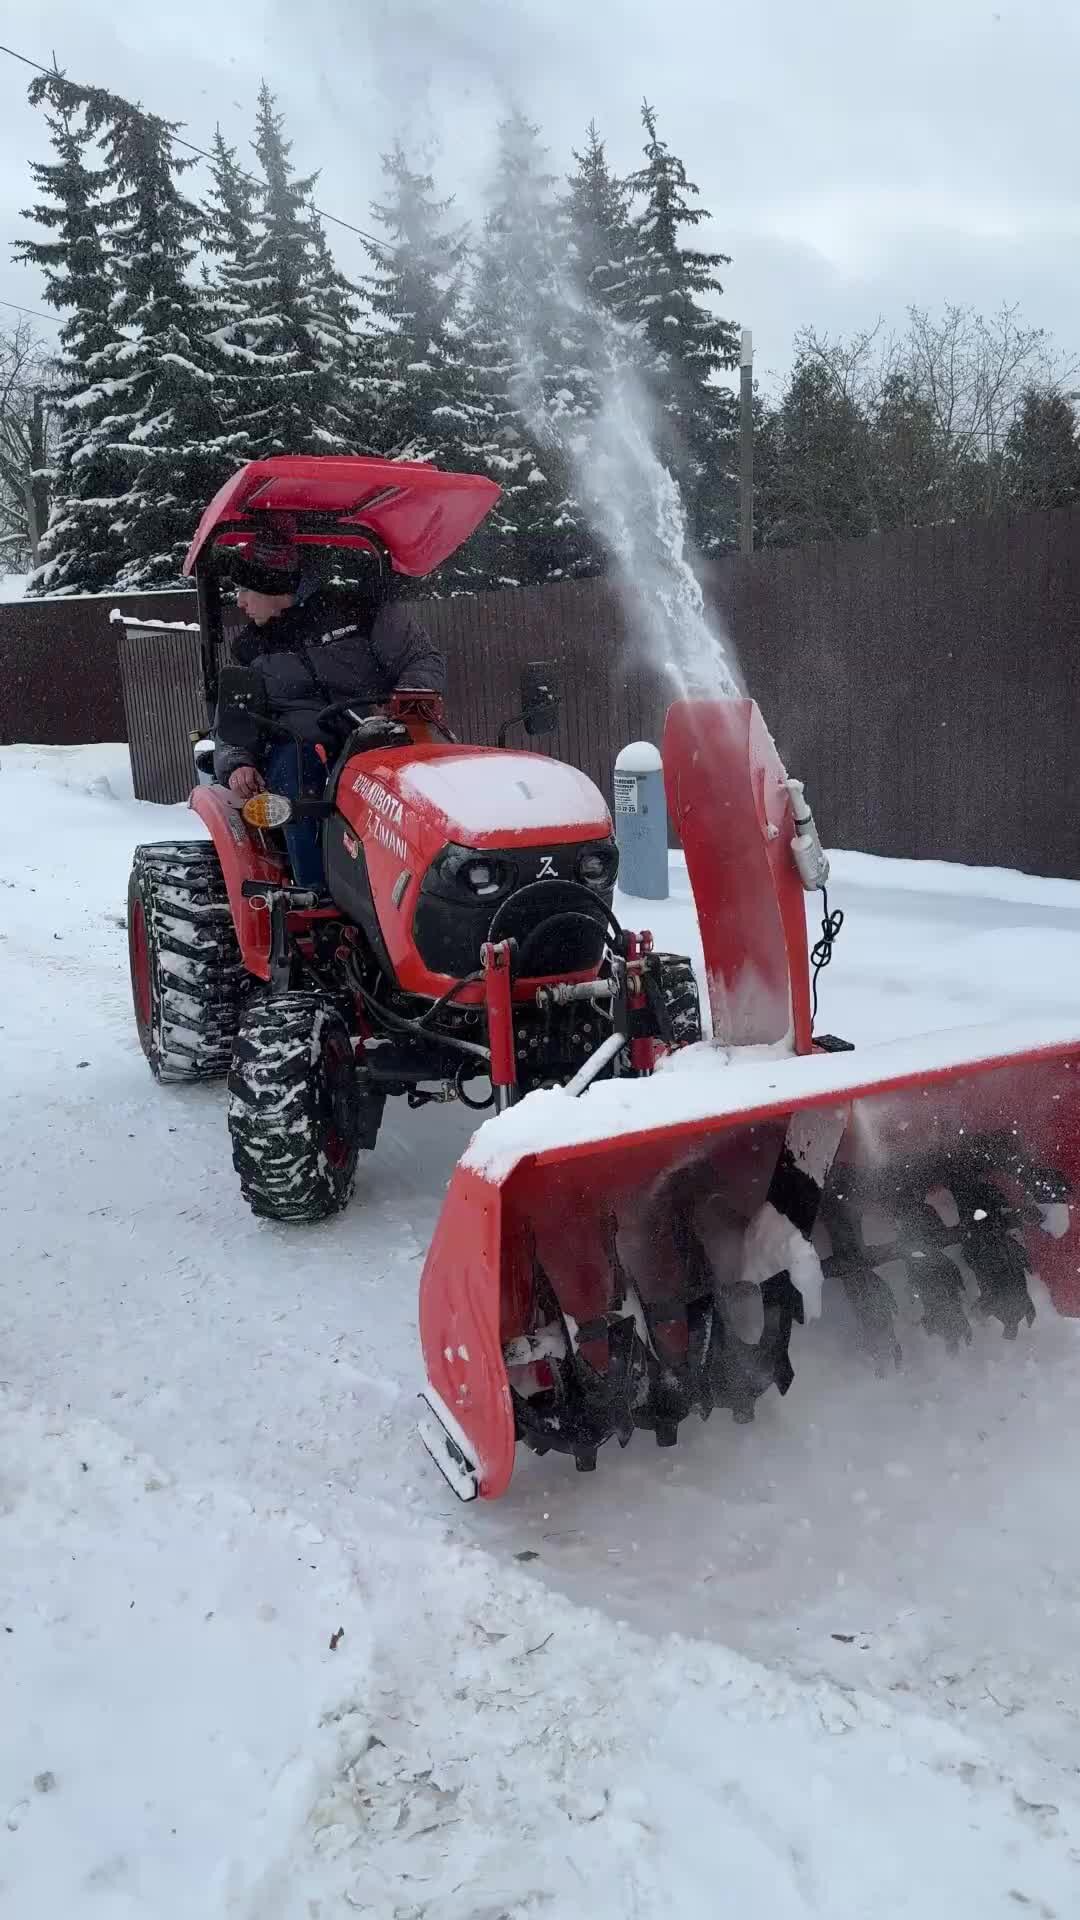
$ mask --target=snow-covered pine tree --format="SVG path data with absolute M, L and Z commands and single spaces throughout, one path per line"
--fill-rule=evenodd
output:
M 50 520 L 42 545 L 42 563 L 30 585 L 31 593 L 97 592 L 112 584 L 122 560 L 118 537 L 112 526 L 112 500 L 123 487 L 123 475 L 115 452 L 92 441 L 93 430 L 111 409 L 110 389 L 98 374 L 98 359 L 116 338 L 110 309 L 113 291 L 104 241 L 113 218 L 113 208 L 104 200 L 105 170 L 88 163 L 87 149 L 92 143 L 83 98 L 60 74 L 35 77 L 28 92 L 32 104 L 44 108 L 55 161 L 30 165 L 41 198 L 23 214 L 52 235 L 49 239 L 29 238 L 16 243 L 16 257 L 37 266 L 44 274 L 46 299 L 65 316 L 59 336 L 57 403 L 64 421 L 54 464 Z
M 236 275 L 248 265 L 253 247 L 257 184 L 238 164 L 235 147 L 228 145 L 219 125 L 212 140 L 211 191 L 202 204 L 203 220 L 202 248 L 204 252 L 203 277 L 208 293 L 207 312 L 210 325 L 225 338 L 232 331 L 241 336 L 247 303 L 235 285 Z
M 243 453 L 237 437 L 221 427 L 213 388 L 214 356 L 206 338 L 201 294 L 189 277 L 203 228 L 201 210 L 180 191 L 179 179 L 194 162 L 178 156 L 172 141 L 176 126 L 98 89 L 84 93 L 89 128 L 100 136 L 114 198 L 110 254 L 116 289 L 110 310 L 113 336 L 95 357 L 92 370 L 110 395 L 110 408 L 88 434 L 88 447 L 120 458 L 126 485 L 112 504 L 112 525 L 118 530 L 123 557 L 113 583 L 120 591 L 180 584 L 183 557 L 203 507 Z
M 459 320 L 467 244 L 465 227 L 447 225 L 453 201 L 436 199 L 432 175 L 413 170 L 400 143 L 383 156 L 384 196 L 371 204 L 372 219 L 385 233 L 384 241 L 366 243 L 374 270 L 364 278 L 364 289 L 376 323 L 363 359 L 372 398 L 372 440 L 385 455 L 455 464 L 466 438 Z
M 367 244 L 373 267 L 363 287 L 374 322 L 361 348 L 361 392 L 370 444 L 385 457 L 428 460 L 458 471 L 486 471 L 491 412 L 479 391 L 471 358 L 471 331 L 463 311 L 468 248 L 467 227 L 452 220 L 452 199 L 438 199 L 432 174 L 414 169 L 399 141 L 381 161 L 386 184 L 382 198 L 372 203 L 371 216 L 386 237 Z M 485 584 L 483 535 L 453 558 L 442 571 L 441 581 L 453 590 Z
M 479 464 L 504 488 L 503 500 L 488 524 L 485 549 L 493 584 L 513 585 L 589 574 L 599 562 L 575 492 L 567 445 L 595 409 L 595 396 L 583 321 L 571 298 L 572 275 L 565 220 L 552 192 L 555 183 L 537 127 L 518 111 L 500 124 L 498 160 L 474 281 L 467 349 L 473 366 L 471 392 L 488 432 Z
M 572 150 L 577 169 L 569 177 L 563 206 L 568 228 L 568 238 L 576 284 L 589 301 L 619 317 L 626 317 L 629 296 L 630 258 L 635 249 L 629 214 L 629 193 L 626 183 L 613 174 L 608 163 L 605 146 L 594 121 L 587 126 L 585 151 Z
M 696 546 L 705 553 L 716 550 L 733 539 L 736 505 L 736 449 L 737 405 L 734 394 L 714 378 L 738 363 L 739 337 L 735 324 L 721 318 L 714 307 L 724 291 L 715 273 L 730 257 L 685 245 L 683 235 L 711 217 L 696 201 L 700 190 L 688 178 L 684 164 L 658 135 L 656 111 L 646 102 L 642 109 L 645 163 L 626 183 L 634 197 L 644 203 L 631 219 L 634 233 L 628 317 L 641 322 L 647 339 L 646 374 L 663 422 L 662 455 L 681 485 Z
M 353 445 L 349 387 L 353 353 L 351 289 L 334 268 L 322 228 L 309 203 L 316 176 L 298 177 L 290 162 L 291 143 L 285 139 L 274 96 L 264 82 L 260 90 L 254 144 L 264 179 L 257 197 L 253 242 L 246 259 L 230 268 L 228 278 L 237 350 L 229 355 L 229 415 L 243 420 L 253 455 L 346 451 Z
M 237 436 L 237 455 L 248 459 L 257 452 L 260 428 L 265 424 L 258 410 L 258 369 L 267 374 L 249 338 L 250 291 L 243 278 L 249 266 L 254 245 L 258 184 L 238 163 L 236 149 L 227 143 L 218 125 L 212 142 L 211 191 L 201 205 L 204 218 L 202 271 L 207 332 L 216 353 L 215 396 L 220 417 Z

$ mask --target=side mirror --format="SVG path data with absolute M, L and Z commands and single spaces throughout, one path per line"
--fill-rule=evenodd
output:
M 219 738 L 228 744 L 245 751 L 258 751 L 265 728 L 265 687 L 261 673 L 250 668 L 224 667 L 219 676 L 215 730 Z
M 553 731 L 559 720 L 560 698 L 555 667 L 551 663 L 529 662 L 522 670 L 520 685 L 521 715 L 525 731 L 531 737 Z

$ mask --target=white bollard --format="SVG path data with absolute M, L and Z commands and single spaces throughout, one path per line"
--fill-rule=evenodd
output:
M 646 900 L 667 900 L 669 893 L 668 852 L 668 822 L 661 753 L 651 742 L 639 741 L 625 746 L 616 759 L 614 775 L 614 812 L 616 836 L 620 852 L 619 888 L 623 893 Z

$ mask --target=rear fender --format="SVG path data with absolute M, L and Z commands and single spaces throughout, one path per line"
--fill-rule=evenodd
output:
M 192 793 L 189 805 L 208 828 L 220 862 L 244 965 L 256 978 L 269 979 L 270 917 L 266 908 L 257 908 L 242 895 L 243 882 L 253 880 L 281 885 L 290 879 L 284 863 L 271 853 L 244 821 L 239 808 L 221 786 L 199 786 Z

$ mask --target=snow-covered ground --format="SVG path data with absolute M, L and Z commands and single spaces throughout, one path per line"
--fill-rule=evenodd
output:
M 1044 1318 L 1012 1349 L 986 1332 L 956 1361 L 910 1337 L 902 1374 L 877 1382 L 830 1317 L 799 1337 L 793 1393 L 764 1400 L 753 1428 L 693 1424 L 671 1454 L 638 1439 L 582 1478 L 556 1457 L 523 1460 L 506 1501 L 456 1508 L 414 1439 L 416 1277 L 451 1166 L 469 1136 L 463 1115 L 393 1112 L 348 1215 L 314 1232 L 259 1227 L 241 1207 L 229 1163 L 220 1090 L 155 1088 L 129 1021 L 123 906 L 131 845 L 198 831 L 190 815 L 133 803 L 123 748 L 0 750 L 0 1206 L 0 1914 L 13 1920 L 330 1920 L 359 1913 L 375 1920 L 709 1920 L 727 1914 L 774 1920 L 1062 1920 L 1080 1910 L 1080 1558 L 1073 1453 L 1080 1444 L 1080 1327 Z M 1080 886 L 839 856 L 831 894 L 848 918 L 823 990 L 823 1022 L 859 1042 L 1038 1012 L 1073 1028 L 1080 989 Z M 672 902 L 645 915 L 667 946 L 693 939 L 685 879 L 676 865 Z

